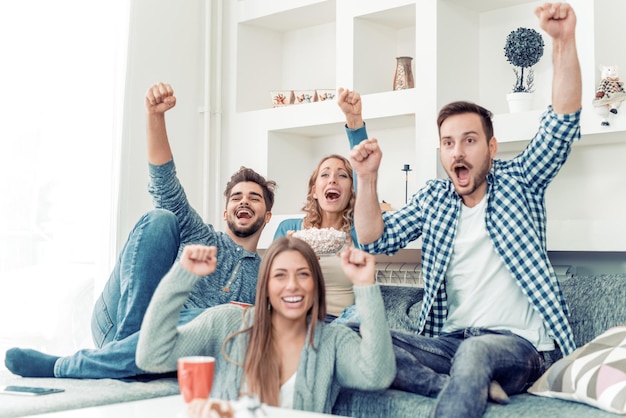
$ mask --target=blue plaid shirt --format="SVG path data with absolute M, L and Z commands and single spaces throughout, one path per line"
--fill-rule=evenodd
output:
M 552 338 L 556 340 L 565 356 L 576 349 L 568 319 L 569 312 L 547 254 L 545 195 L 546 188 L 567 159 L 573 142 L 580 139 L 579 111 L 573 114 L 556 115 L 550 106 L 542 117 L 539 130 L 527 147 L 511 161 L 494 160 L 488 177 L 486 227 L 496 250 L 537 312 L 542 316 Z M 438 179 L 430 181 L 413 196 L 408 204 L 397 211 L 383 213 L 385 228 L 381 237 L 374 243 L 361 245 L 367 252 L 392 254 L 403 248 L 410 242 L 422 237 L 422 273 L 425 285 L 424 297 L 418 325 L 419 332 L 429 336 L 438 336 L 447 317 L 447 296 L 444 277 L 450 262 L 462 202 L 450 179 Z M 364 127 L 356 130 L 346 129 L 351 147 L 368 137 Z

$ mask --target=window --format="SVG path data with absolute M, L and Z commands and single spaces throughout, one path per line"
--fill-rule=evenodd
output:
M 113 265 L 117 174 L 117 154 L 122 107 L 122 98 L 127 33 L 128 3 L 123 1 L 43 0 L 15 0 L 0 2 L 0 38 L 2 42 L 0 117 L 2 160 L 0 167 L 0 319 L 0 356 L 11 346 L 25 346 L 61 355 L 89 342 L 89 318 L 94 299 L 94 276 L 108 273 Z

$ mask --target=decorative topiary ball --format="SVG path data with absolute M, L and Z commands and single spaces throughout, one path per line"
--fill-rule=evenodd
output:
M 544 42 L 540 33 L 533 29 L 521 27 L 509 33 L 507 37 L 504 49 L 506 58 L 508 62 L 515 66 L 523 68 L 529 68 L 536 64 L 543 55 L 544 47 Z

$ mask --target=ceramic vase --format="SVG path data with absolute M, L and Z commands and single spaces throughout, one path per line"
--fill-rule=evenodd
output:
M 397 57 L 396 67 L 394 80 L 393 85 L 393 90 L 409 89 L 414 87 L 414 82 L 412 70 L 412 57 L 408 57 Z

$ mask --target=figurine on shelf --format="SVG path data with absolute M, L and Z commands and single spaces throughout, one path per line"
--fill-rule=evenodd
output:
M 601 73 L 601 82 L 597 89 L 593 103 L 595 110 L 602 118 L 601 126 L 609 126 L 609 115 L 618 113 L 618 109 L 621 104 L 626 98 L 626 92 L 624 88 L 624 82 L 620 80 L 619 74 L 617 66 L 607 66 L 603 65 L 600 67 Z

